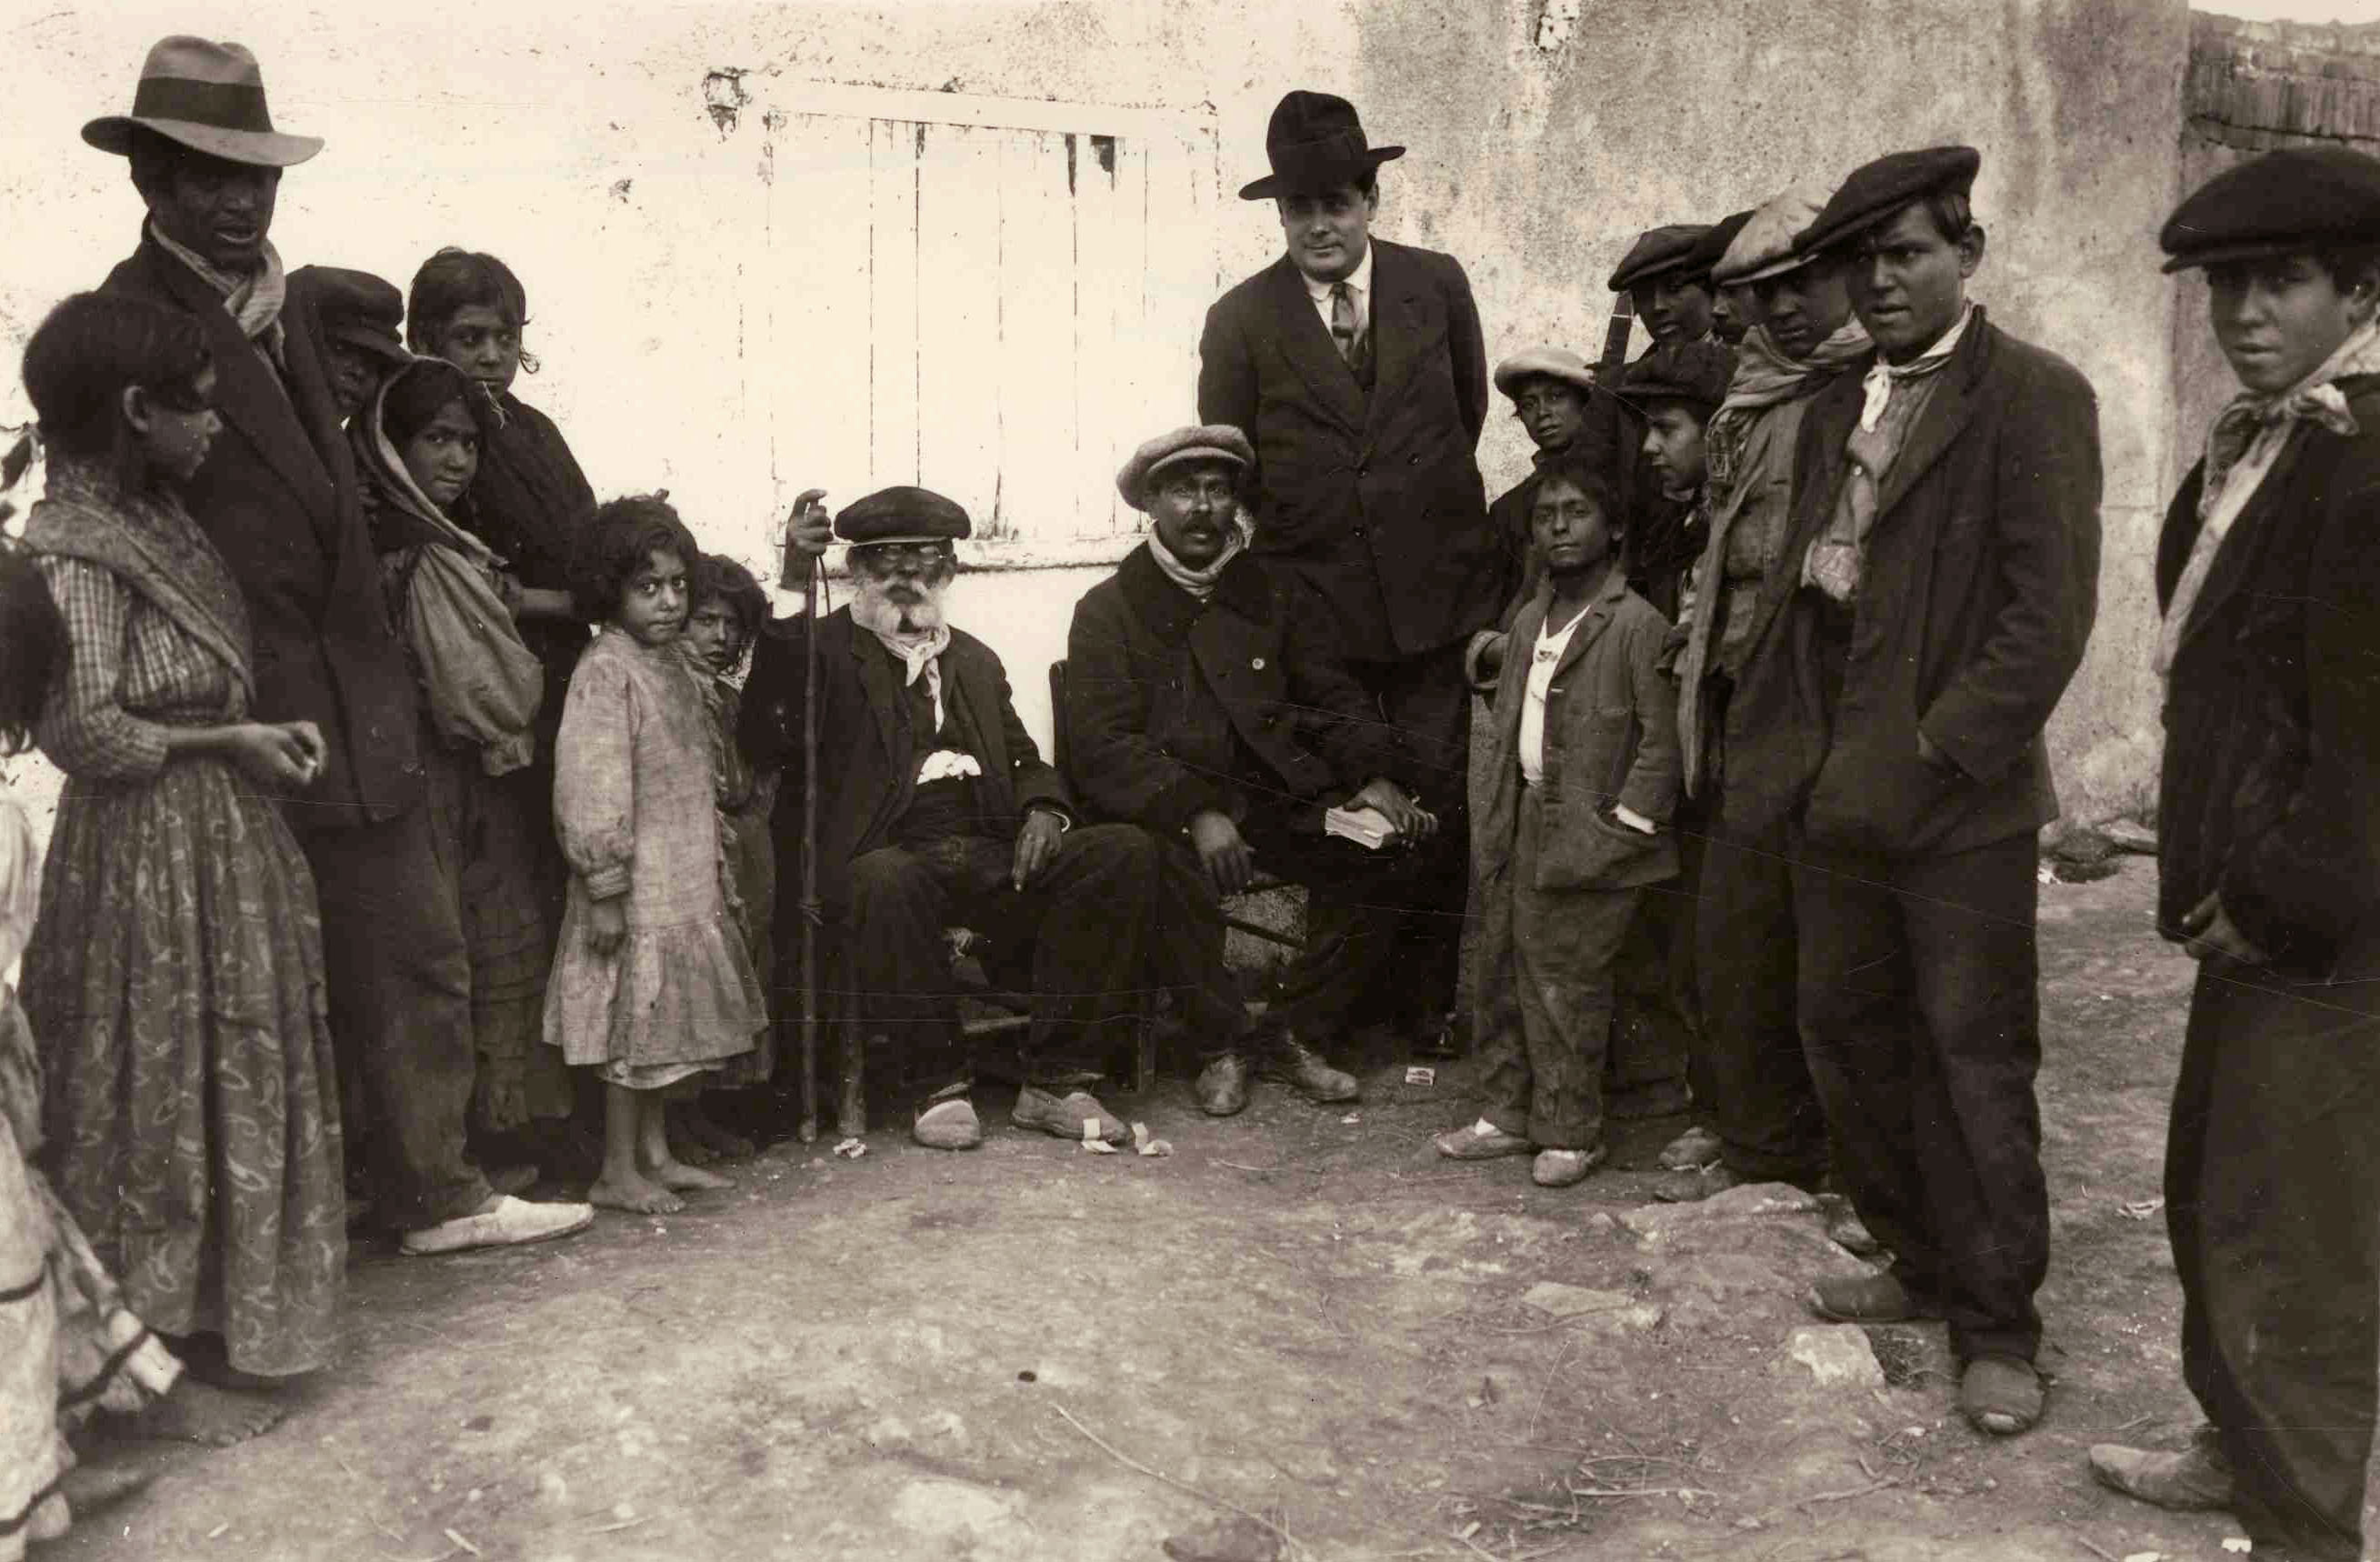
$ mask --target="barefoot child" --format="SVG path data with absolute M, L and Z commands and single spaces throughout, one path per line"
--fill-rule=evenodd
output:
M 1478 1023 L 1486 1108 L 1475 1124 L 1437 1136 L 1439 1153 L 1463 1161 L 1536 1153 L 1532 1179 L 1549 1188 L 1578 1183 L 1604 1158 L 1602 1079 L 1613 1015 L 1613 967 L 1646 886 L 1678 873 L 1677 846 L 1663 826 L 1675 805 L 1679 778 L 1673 689 L 1658 664 L 1670 626 L 1656 609 L 1629 589 L 1612 521 L 1615 508 L 1607 482 L 1580 456 L 1565 453 L 1541 467 L 1532 509 L 1534 542 L 1546 576 L 1512 624 L 1488 737 L 1495 778 L 1490 804 L 1475 824 L 1474 848 L 1485 928 L 1479 957 Z
M 771 964 L 776 851 L 770 825 L 781 774 L 774 768 L 757 772 L 736 741 L 742 689 L 738 679 L 755 639 L 771 616 L 770 598 L 748 570 L 730 557 L 703 554 L 694 567 L 686 629 L 683 640 L 707 696 L 711 722 L 716 794 L 726 856 L 732 916 L 765 988 Z M 685 1159 L 698 1165 L 716 1155 L 732 1158 L 753 1153 L 755 1145 L 708 1116 L 699 1092 L 671 1102 L 672 1142 Z M 732 1091 L 767 1084 L 773 1072 L 775 1050 L 771 1031 L 764 1026 L 752 1051 L 726 1068 L 699 1081 L 707 1089 Z
M 749 1053 L 764 1022 L 763 995 L 725 897 L 709 716 L 696 672 L 677 642 L 686 622 L 689 571 L 699 555 L 674 510 L 660 496 L 628 496 L 601 506 L 581 548 L 577 601 L 603 612 L 604 622 L 573 674 L 556 747 L 555 820 L 572 875 L 544 1019 L 544 1036 L 572 1065 L 596 1068 L 605 1087 L 605 1156 L 590 1202 L 648 1214 L 679 1210 L 678 1190 L 726 1188 L 729 1180 L 675 1161 L 666 1142 L 662 1090 Z

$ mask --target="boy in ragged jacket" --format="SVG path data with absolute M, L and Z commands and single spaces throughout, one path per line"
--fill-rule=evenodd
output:
M 1566 454 L 1542 468 L 1532 513 L 1534 539 L 1547 573 L 1536 597 L 1517 615 L 1502 661 L 1488 744 L 1496 780 L 1487 811 L 1475 818 L 1473 848 L 1483 924 L 1476 1019 L 1486 1104 L 1475 1123 L 1438 1136 L 1436 1149 L 1450 1159 L 1478 1160 L 1536 1152 L 1532 1178 L 1542 1187 L 1581 1182 L 1604 1158 L 1602 1079 L 1613 1013 L 1613 968 L 1646 885 L 1677 876 L 1678 848 L 1666 828 L 1680 784 L 1673 685 L 1658 666 L 1670 624 L 1626 584 L 1609 484 L 1583 458 Z

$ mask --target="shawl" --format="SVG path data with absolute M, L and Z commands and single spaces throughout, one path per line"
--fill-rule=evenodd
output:
M 102 465 L 61 458 L 47 472 L 45 497 L 34 506 L 25 527 L 25 543 L 37 552 L 91 563 L 117 576 L 230 668 L 251 702 L 254 697 L 249 624 L 243 597 L 225 560 L 172 494 L 126 491 Z

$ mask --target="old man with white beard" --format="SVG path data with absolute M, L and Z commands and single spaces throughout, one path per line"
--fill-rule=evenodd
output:
M 832 520 L 812 501 L 796 511 L 787 549 L 817 559 L 837 539 L 848 545 L 854 598 L 817 626 L 819 688 L 814 719 L 805 702 L 806 616 L 777 621 L 758 641 L 738 736 L 753 763 L 785 770 L 776 824 L 781 885 L 802 884 L 803 788 L 814 786 L 821 990 L 843 994 L 851 1045 L 883 1037 L 905 1058 L 915 1087 L 912 1135 L 932 1148 L 968 1149 L 982 1138 L 971 1096 L 973 1068 L 957 1029 L 946 928 L 961 924 L 989 935 L 1001 966 L 1029 970 L 1034 1003 L 1013 1124 L 1072 1139 L 1089 1133 L 1114 1143 L 1130 1135 L 1087 1089 L 1133 1027 L 1158 876 L 1159 844 L 1131 825 L 1079 825 L 1061 775 L 1040 755 L 1016 714 L 998 655 L 944 617 L 944 596 L 957 568 L 953 543 L 969 535 L 969 517 L 955 502 L 919 487 L 892 487 L 856 501 Z M 865 1122 L 856 1056 L 845 1068 L 841 1129 L 856 1135 Z M 816 719 L 816 775 L 804 775 L 804 722 Z M 776 919 L 790 950 L 799 945 L 798 911 Z M 786 959 L 790 981 L 810 979 Z

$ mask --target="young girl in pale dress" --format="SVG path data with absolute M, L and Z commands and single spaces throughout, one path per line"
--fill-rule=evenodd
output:
M 727 904 L 708 708 L 696 669 L 677 643 L 688 616 L 688 576 L 699 554 L 674 509 L 658 496 L 635 496 L 601 506 L 582 547 L 577 600 L 604 612 L 604 623 L 574 670 L 556 745 L 555 821 L 571 877 L 544 1018 L 544 1037 L 573 1065 L 597 1068 L 605 1090 L 605 1156 L 590 1202 L 645 1214 L 679 1210 L 678 1190 L 726 1188 L 729 1179 L 678 1163 L 667 1147 L 662 1091 L 750 1053 L 765 1022 L 764 995 Z

